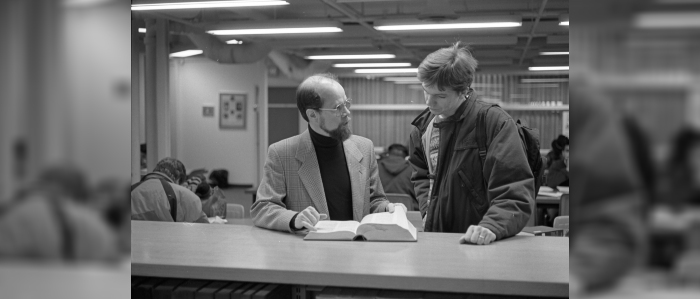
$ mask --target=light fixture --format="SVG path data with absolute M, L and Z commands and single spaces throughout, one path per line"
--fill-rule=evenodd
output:
M 202 54 L 203 52 L 203 50 L 187 50 L 183 51 L 172 53 L 168 56 L 173 57 L 177 57 L 179 58 L 192 56 Z
M 411 30 L 439 30 L 462 29 L 474 29 L 519 27 L 522 26 L 522 17 L 518 16 L 490 16 L 488 17 L 477 17 L 463 18 L 438 22 L 416 22 L 416 20 L 402 19 L 404 20 L 376 20 L 373 27 L 377 30 L 388 31 Z
M 315 55 L 305 56 L 305 59 L 316 60 L 326 60 L 339 59 L 337 60 L 344 59 L 388 59 L 395 58 L 395 55 L 391 54 L 356 54 L 354 55 Z
M 335 27 L 305 27 L 303 28 L 269 28 L 247 29 L 221 30 L 211 30 L 206 32 L 215 35 L 255 35 L 278 34 L 294 34 L 317 33 L 327 33 L 342 32 L 342 29 Z
M 559 25 L 562 26 L 569 26 L 569 15 L 567 14 L 562 14 L 564 15 L 560 15 L 559 20 Z
M 565 70 L 569 70 L 569 66 L 540 66 L 536 67 L 529 67 L 529 70 L 532 71 L 550 71 Z
M 143 10 L 164 10 L 187 9 L 217 8 L 247 7 L 289 5 L 289 3 L 285 1 L 267 0 L 242 0 L 240 1 L 214 1 L 192 2 L 178 2 L 168 3 L 146 4 L 132 4 L 131 9 L 136 11 Z
M 523 24 L 520 22 L 485 22 L 481 23 L 450 23 L 428 24 L 397 25 L 374 26 L 375 30 L 388 31 L 417 30 L 434 30 L 457 29 L 469 29 L 492 28 L 500 28 L 519 27 Z
M 333 67 L 338 68 L 344 68 L 365 67 L 409 67 L 412 65 L 409 63 L 347 63 L 341 64 L 343 63 L 339 64 L 334 64 Z
M 523 78 L 525 79 L 521 79 L 521 83 L 556 83 L 569 82 L 569 78 Z
M 700 13 L 696 12 L 657 12 L 651 13 L 641 13 L 634 17 L 634 25 L 636 28 L 649 29 L 669 29 L 692 28 L 700 28 Z
M 389 81 L 395 84 L 404 85 L 418 85 L 422 84 L 422 82 L 418 82 L 402 81 Z
M 138 32 L 141 33 L 146 33 L 147 31 L 147 29 L 145 28 L 138 28 Z
M 243 44 L 243 41 L 238 40 L 234 39 L 228 41 L 225 43 L 230 44 Z
M 420 80 L 416 77 L 386 77 L 385 76 L 384 81 L 399 82 L 403 82 L 420 83 Z
M 396 68 L 394 69 L 357 69 L 353 72 L 358 73 L 415 73 L 417 72 L 417 68 Z
M 561 52 L 540 52 L 540 55 L 569 55 L 569 52 L 568 51 L 564 52 L 563 51 Z

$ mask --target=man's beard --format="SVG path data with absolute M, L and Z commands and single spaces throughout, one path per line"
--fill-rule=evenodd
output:
M 329 134 L 331 138 L 335 139 L 341 142 L 343 142 L 349 138 L 352 134 L 350 129 L 348 125 L 343 124 L 339 125 L 336 129 L 332 130 L 328 130 L 325 125 L 325 121 L 323 117 L 320 120 L 320 126 L 323 131 Z

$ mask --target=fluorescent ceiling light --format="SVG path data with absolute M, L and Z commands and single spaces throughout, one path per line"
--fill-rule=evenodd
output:
M 416 77 L 385 77 L 384 80 L 386 81 L 401 82 L 405 82 L 420 83 L 419 79 Z
M 147 29 L 145 28 L 138 28 L 138 32 L 141 33 L 146 33 L 147 31 Z
M 482 22 L 480 23 L 452 23 L 430 24 L 397 25 L 374 26 L 374 28 L 378 30 L 389 31 L 412 30 L 430 30 L 453 29 L 468 29 L 491 28 L 497 28 L 520 27 L 522 23 L 520 22 Z
M 532 71 L 546 71 L 565 70 L 569 70 L 569 66 L 542 66 L 538 67 L 529 67 L 529 70 Z
M 696 12 L 667 12 L 663 13 L 644 13 L 636 15 L 634 22 L 635 27 L 647 29 L 684 28 L 700 28 L 700 13 Z
M 412 65 L 409 63 L 347 63 L 343 64 L 334 64 L 333 67 L 340 68 L 366 67 L 409 67 Z
M 340 59 L 388 59 L 395 58 L 395 55 L 391 54 L 360 54 L 356 55 L 316 55 L 306 56 L 305 59 L 317 60 Z
M 569 15 L 567 14 L 562 14 L 564 15 L 560 15 L 559 18 L 560 23 L 558 24 L 561 26 L 569 26 L 569 20 L 570 22 Z
M 521 83 L 558 83 L 567 82 L 570 80 L 567 78 L 528 78 L 526 79 L 521 79 Z
M 203 52 L 203 50 L 184 50 L 186 51 L 176 52 L 169 55 L 171 57 L 178 57 L 182 58 L 183 57 L 187 57 L 202 54 Z
M 567 51 L 565 52 L 540 52 L 540 55 L 569 55 L 569 52 Z
M 323 33 L 342 32 L 342 29 L 335 27 L 306 27 L 304 28 L 271 28 L 249 29 L 223 30 L 211 30 L 206 32 L 215 35 L 254 35 L 277 34 L 292 34 L 315 33 Z
M 289 5 L 289 3 L 285 1 L 265 0 L 250 0 L 246 1 L 216 1 L 194 2 L 179 2 L 169 3 L 147 4 L 134 4 L 131 6 L 131 10 L 163 10 L 186 9 L 216 8 L 246 7 L 263 6 Z
M 353 72 L 358 73 L 415 73 L 417 72 L 417 68 L 397 68 L 395 69 L 357 69 Z
M 243 44 L 243 41 L 235 40 L 237 39 L 233 39 L 226 42 L 228 44 Z

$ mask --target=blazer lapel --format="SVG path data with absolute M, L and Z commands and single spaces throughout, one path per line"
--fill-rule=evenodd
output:
M 365 197 L 364 199 L 366 181 L 364 180 L 366 171 L 366 167 L 360 163 L 363 158 L 362 154 L 354 142 L 349 139 L 343 143 L 348 168 L 351 180 L 353 207 L 353 216 L 356 221 L 360 221 L 363 216 Z
M 300 135 L 300 144 L 297 151 L 296 158 L 302 163 L 298 171 L 298 175 L 316 208 L 319 213 L 329 214 L 328 208 L 326 200 L 317 157 L 309 134 L 308 129 Z

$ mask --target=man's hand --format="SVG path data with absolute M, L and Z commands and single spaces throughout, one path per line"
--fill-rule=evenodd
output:
M 460 244 L 468 244 L 487 245 L 496 240 L 496 235 L 488 229 L 484 227 L 480 226 L 471 225 L 468 229 L 464 236 L 460 237 Z
M 316 211 L 314 207 L 310 206 L 305 209 L 299 213 L 298 213 L 294 223 L 295 228 L 300 229 L 305 228 L 311 231 L 316 231 L 315 224 L 320 220 L 328 218 L 326 214 L 320 214 Z
M 403 208 L 404 212 L 407 212 L 407 210 L 406 206 L 401 203 L 389 203 L 386 207 L 386 211 L 390 213 L 393 213 L 397 207 L 399 207 Z

